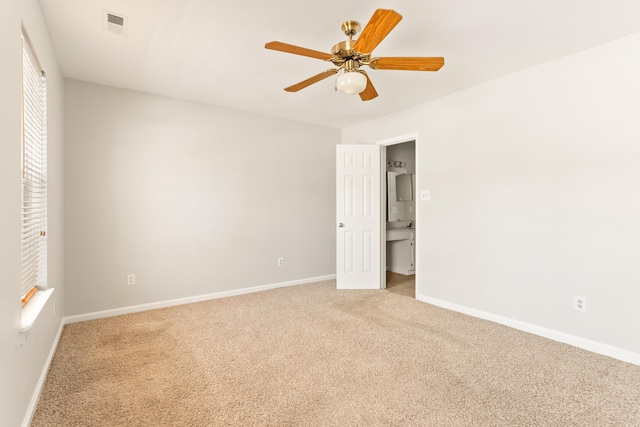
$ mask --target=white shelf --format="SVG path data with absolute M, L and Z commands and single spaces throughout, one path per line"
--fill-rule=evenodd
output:
M 43 290 L 38 290 L 22 309 L 21 322 L 19 330 L 20 336 L 20 342 L 24 343 L 26 339 L 26 336 L 32 327 L 54 290 L 53 288 L 49 289 Z

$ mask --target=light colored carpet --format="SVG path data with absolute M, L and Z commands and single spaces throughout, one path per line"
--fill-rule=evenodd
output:
M 622 362 L 485 321 L 452 312 L 385 291 L 340 291 L 329 281 L 67 325 L 64 329 L 32 426 L 485 426 L 640 426 L 640 367 Z

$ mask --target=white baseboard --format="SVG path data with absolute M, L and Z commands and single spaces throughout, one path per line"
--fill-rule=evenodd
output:
M 163 301 L 120 308 L 64 317 L 64 323 L 67 324 L 97 319 L 138 312 L 167 307 L 192 303 L 233 296 L 257 292 L 272 289 L 335 279 L 336 275 L 323 276 L 278 283 L 220 292 L 196 296 Z
M 22 427 L 29 427 L 33 419 L 47 376 L 51 364 L 57 348 L 65 323 L 64 318 L 60 323 L 58 330 L 54 339 L 48 355 L 35 388 L 30 402 L 28 406 L 27 411 L 23 420 Z
M 403 268 L 387 267 L 386 271 L 390 271 L 394 273 L 405 275 L 405 276 L 409 275 L 414 275 L 416 274 L 415 269 Z
M 598 342 L 557 331 L 509 318 L 485 312 L 468 307 L 452 303 L 442 300 L 421 295 L 417 295 L 418 300 L 443 308 L 458 312 L 478 318 L 487 320 L 559 342 L 565 343 L 582 349 L 640 366 L 640 354 Z

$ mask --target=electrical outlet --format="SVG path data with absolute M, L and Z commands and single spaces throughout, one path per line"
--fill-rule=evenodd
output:
M 586 297 L 580 296 L 574 296 L 574 309 L 578 311 L 586 312 Z
M 135 278 L 135 274 L 128 274 L 127 277 L 127 283 L 130 287 L 131 286 L 136 284 Z
M 431 197 L 430 190 L 422 190 L 421 193 L 421 201 L 430 201 L 431 199 Z
M 277 260 L 277 266 L 279 267 L 283 267 L 284 265 L 284 259 L 283 257 L 279 257 Z

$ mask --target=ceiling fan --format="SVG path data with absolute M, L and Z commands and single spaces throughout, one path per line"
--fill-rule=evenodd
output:
M 368 66 L 373 69 L 388 70 L 438 71 L 444 64 L 444 57 L 373 57 L 372 52 L 400 21 L 403 17 L 393 10 L 377 9 L 359 36 L 357 40 L 352 39 L 357 34 L 361 27 L 357 21 L 347 21 L 342 24 L 342 30 L 349 39 L 333 46 L 330 54 L 276 41 L 266 43 L 265 48 L 319 59 L 332 62 L 337 68 L 333 68 L 286 88 L 285 91 L 296 92 L 337 73 L 343 71 L 336 81 L 336 89 L 346 94 L 354 94 L 358 93 L 363 101 L 374 99 L 378 95 L 366 71 L 359 69 L 363 66 Z

